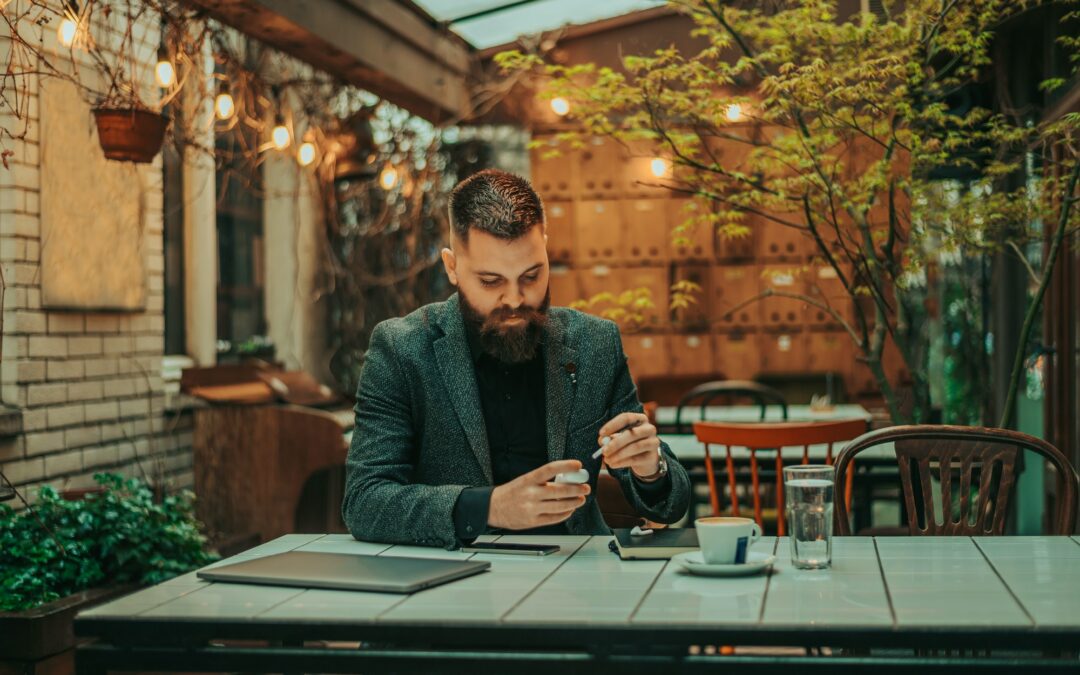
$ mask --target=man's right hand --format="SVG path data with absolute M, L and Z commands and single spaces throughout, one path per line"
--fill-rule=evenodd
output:
M 579 460 L 561 460 L 546 464 L 509 482 L 494 488 L 491 494 L 488 522 L 490 527 L 512 530 L 522 530 L 560 523 L 568 519 L 576 509 L 582 506 L 591 490 L 589 484 L 556 484 L 551 482 L 558 473 L 577 471 L 583 467 Z

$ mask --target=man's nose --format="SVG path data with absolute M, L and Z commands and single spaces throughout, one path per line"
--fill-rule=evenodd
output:
M 519 308 L 524 303 L 524 295 L 519 287 L 515 287 L 513 290 L 509 291 L 503 299 L 505 305 L 515 310 Z

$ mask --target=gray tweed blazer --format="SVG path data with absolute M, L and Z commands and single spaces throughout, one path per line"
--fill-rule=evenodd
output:
M 404 317 L 386 320 L 375 327 L 360 378 L 355 405 L 355 427 L 347 460 L 347 480 L 342 510 L 345 522 L 356 539 L 393 543 L 431 545 L 453 549 L 462 545 L 455 532 L 453 509 L 460 493 L 466 487 L 493 484 L 486 429 L 457 293 L 444 302 L 426 305 Z M 643 411 L 628 369 L 617 325 L 572 309 L 552 307 L 544 342 L 548 461 L 577 458 L 589 471 L 593 492 L 566 523 L 570 534 L 610 534 L 594 497 L 600 461 L 592 459 L 600 427 L 621 411 Z M 681 518 L 689 505 L 690 487 L 687 474 L 666 445 L 661 445 L 669 464 L 671 490 L 665 499 L 650 507 L 643 502 L 629 470 L 613 470 L 630 504 L 651 521 L 671 523 Z

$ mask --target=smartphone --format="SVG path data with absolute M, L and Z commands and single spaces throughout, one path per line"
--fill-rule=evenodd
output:
M 559 545 L 489 542 L 476 542 L 462 547 L 462 552 L 483 553 L 495 553 L 542 556 L 551 554 L 560 551 Z

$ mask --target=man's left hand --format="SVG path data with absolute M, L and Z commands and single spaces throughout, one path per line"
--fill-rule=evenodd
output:
M 599 432 L 598 444 L 603 448 L 603 459 L 609 467 L 615 469 L 628 468 L 639 478 L 655 474 L 659 469 L 659 452 L 660 442 L 656 427 L 649 422 L 647 416 L 641 413 L 626 412 L 620 414 L 602 426 Z M 604 448 L 603 440 L 605 436 L 610 436 L 610 442 Z

